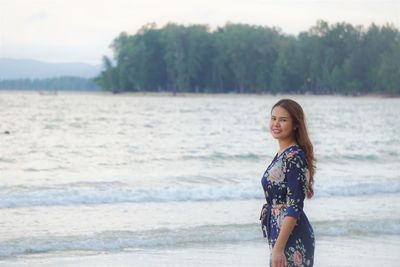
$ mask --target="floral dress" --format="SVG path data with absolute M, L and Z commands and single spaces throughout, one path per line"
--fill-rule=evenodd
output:
M 296 224 L 286 243 L 285 254 L 288 262 L 288 266 L 313 266 L 315 242 L 313 230 L 303 210 L 303 205 L 307 190 L 307 180 L 309 176 L 305 154 L 297 144 L 288 148 L 282 153 L 274 158 L 264 174 L 261 181 L 267 202 L 262 209 L 260 220 L 261 220 L 264 236 L 268 238 L 270 250 L 274 247 L 276 241 L 285 216 L 291 216 L 297 219 Z

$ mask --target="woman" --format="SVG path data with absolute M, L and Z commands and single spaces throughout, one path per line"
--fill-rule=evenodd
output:
M 272 136 L 278 141 L 280 149 L 265 172 L 261 181 L 267 202 L 262 209 L 260 217 L 264 234 L 268 239 L 271 252 L 270 266 L 275 267 L 298 266 L 313 266 L 315 241 L 313 230 L 303 210 L 303 202 L 306 196 L 310 199 L 313 195 L 313 178 L 315 170 L 315 161 L 313 151 L 313 146 L 309 138 L 305 122 L 304 112 L 298 103 L 289 99 L 282 99 L 273 106 L 269 126 Z

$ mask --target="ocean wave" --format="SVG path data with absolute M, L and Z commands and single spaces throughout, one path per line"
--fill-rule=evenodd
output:
M 91 235 L 69 236 L 60 236 L 26 237 L 7 241 L 0 243 L 0 258 L 21 255 L 21 254 L 44 253 L 59 251 L 75 251 L 79 250 L 88 251 L 117 251 L 125 249 L 134 248 L 171 247 L 193 244 L 215 242 L 230 242 L 252 240 L 256 238 L 260 235 L 255 228 L 248 225 L 206 225 L 202 226 L 182 229 L 160 229 L 145 231 L 109 231 L 97 233 Z M 250 228 L 251 233 L 248 232 Z
M 358 196 L 363 195 L 386 194 L 393 194 L 400 193 L 400 182 L 389 182 L 363 183 L 359 183 L 336 185 L 322 185 L 314 190 L 316 191 L 315 196 L 317 197 L 340 196 Z
M 114 251 L 120 251 L 128 249 L 142 248 L 175 247 L 201 244 L 216 243 L 225 243 L 253 241 L 266 241 L 262 236 L 260 225 L 256 223 L 250 224 L 206 225 L 188 228 L 172 229 L 159 229 L 143 231 L 108 231 L 96 233 L 89 235 L 55 236 L 26 237 L 4 241 L 0 243 L 0 258 L 11 257 L 27 254 L 72 251 L 91 251 L 95 252 Z M 313 224 L 316 237 L 327 236 L 365 236 L 400 235 L 400 220 L 380 220 L 376 221 L 329 221 L 317 222 Z
M 351 220 L 342 220 L 322 221 L 318 221 L 312 224 L 317 235 L 326 236 L 354 236 L 377 235 L 400 235 L 400 219 L 380 219 L 376 220 L 363 221 Z
M 333 162 L 342 161 L 353 161 L 372 162 L 376 161 L 382 156 L 375 154 L 336 154 L 332 155 L 325 155 L 320 158 L 326 161 L 335 161 Z
M 16 159 L 12 158 L 8 158 L 0 157 L 0 162 L 9 163 L 15 163 L 16 161 Z
M 125 203 L 166 202 L 203 201 L 240 200 L 263 199 L 261 185 L 257 183 L 206 184 L 186 185 L 170 185 L 146 187 L 139 187 L 126 184 L 119 182 L 94 182 L 92 183 L 79 183 L 63 184 L 48 186 L 18 186 L 0 187 L 0 208 L 13 208 L 43 206 L 62 206 Z M 348 196 L 352 196 L 382 194 L 395 194 L 400 193 L 400 182 L 386 182 L 384 183 L 365 183 L 346 185 L 326 185 L 316 188 L 315 197 Z
M 64 206 L 86 204 L 136 203 L 148 202 L 216 201 L 221 200 L 248 199 L 253 199 L 261 197 L 259 185 L 246 184 L 240 185 L 206 185 L 184 186 L 171 185 L 165 186 L 139 187 L 132 186 L 118 182 L 104 182 L 102 183 L 83 183 L 56 185 L 44 187 L 38 187 L 32 186 L 0 187 L 0 208 L 13 208 L 39 206 L 55 206 L 60 205 Z
M 231 160 L 252 161 L 257 161 L 262 159 L 266 157 L 263 155 L 259 155 L 254 153 L 234 154 L 229 154 L 221 152 L 215 152 L 210 154 L 204 155 L 186 155 L 182 156 L 183 161 L 184 160 Z
M 352 153 L 347 151 L 322 154 L 316 157 L 318 158 L 316 159 L 326 162 L 344 163 L 349 162 L 362 162 L 366 163 L 377 162 L 397 161 L 399 154 L 396 150 L 382 150 L 380 151 L 374 151 L 374 153 Z M 210 161 L 221 160 L 252 161 L 264 161 L 272 155 L 250 152 L 244 153 L 233 153 L 217 152 L 217 151 L 206 154 L 197 154 L 194 152 L 201 152 L 200 150 L 198 151 L 192 151 L 193 153 L 185 155 L 178 158 L 180 160 L 195 160 Z

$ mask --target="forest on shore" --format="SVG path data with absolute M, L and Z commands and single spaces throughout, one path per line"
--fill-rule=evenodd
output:
M 318 21 L 313 27 L 295 36 L 283 33 L 279 28 L 253 25 L 228 23 L 224 26 L 211 30 L 208 25 L 182 25 L 170 23 L 160 28 L 153 24 L 144 25 L 138 32 L 132 35 L 123 32 L 113 40 L 111 47 L 113 51 L 113 59 L 103 56 L 104 69 L 95 80 L 101 89 L 117 92 L 132 91 L 217 93 L 235 92 L 240 93 L 295 93 L 355 95 L 370 94 L 400 95 L 400 34 L 397 28 L 389 24 L 381 26 L 373 24 L 367 27 L 352 25 L 344 22 L 331 25 L 324 21 Z

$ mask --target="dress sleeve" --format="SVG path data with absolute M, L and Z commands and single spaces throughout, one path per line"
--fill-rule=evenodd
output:
M 306 174 L 307 170 L 306 161 L 301 156 L 297 154 L 287 159 L 286 165 L 286 169 L 285 178 L 287 182 L 287 188 L 286 211 L 286 216 L 290 216 L 299 219 L 301 213 L 303 209 L 305 196 L 306 196 Z

